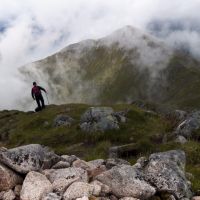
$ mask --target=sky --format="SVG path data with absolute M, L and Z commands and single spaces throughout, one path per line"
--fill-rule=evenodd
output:
M 175 0 L 171 1 L 163 0 L 41 0 L 0 0 L 0 85 L 0 109 L 9 109 L 18 108 L 18 102 L 24 95 L 28 96 L 31 92 L 24 89 L 27 88 L 19 77 L 18 72 L 19 67 L 50 55 L 56 52 L 70 44 L 86 39 L 94 39 L 102 37 L 126 25 L 131 25 L 140 29 L 151 33 L 166 40 L 170 45 L 184 44 L 195 56 L 200 58 L 200 14 L 199 10 L 200 6 L 200 0 Z M 30 82 L 30 89 L 33 83 Z

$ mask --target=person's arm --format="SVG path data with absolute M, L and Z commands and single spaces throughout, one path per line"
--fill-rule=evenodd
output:
M 40 86 L 38 86 L 40 90 L 44 91 L 46 94 L 46 90 Z
M 34 97 L 33 88 L 31 91 L 32 98 L 35 100 L 35 95 Z

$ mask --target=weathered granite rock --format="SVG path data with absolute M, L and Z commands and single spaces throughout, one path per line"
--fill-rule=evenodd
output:
M 79 160 L 79 158 L 74 155 L 68 156 L 70 155 L 62 155 L 61 157 L 63 161 L 68 162 L 70 165 L 71 166 L 74 161 Z
M 55 127 L 64 126 L 71 126 L 74 121 L 74 119 L 67 115 L 58 115 L 54 120 L 53 126 Z
M 105 196 L 107 194 L 111 193 L 111 188 L 108 186 L 100 182 L 100 181 L 95 180 L 93 181 L 89 184 L 96 186 L 94 185 L 99 185 L 101 187 L 101 191 L 100 196 Z
M 111 159 L 107 159 L 106 162 L 106 168 L 109 169 L 110 169 L 115 166 L 125 165 L 129 165 L 131 164 L 127 161 L 122 159 L 116 158 L 109 158 Z
M 38 144 L 32 144 L 24 146 L 23 146 L 7 150 L 5 149 L 1 149 L 0 152 L 0 161 L 14 170 L 20 173 L 25 174 L 31 171 L 39 171 L 43 169 L 49 168 L 60 160 L 60 157 L 55 154 L 47 148 L 42 146 Z
M 153 187 L 149 184 L 143 179 L 143 174 L 138 170 L 131 166 L 127 165 L 122 165 L 120 166 L 116 166 L 109 170 L 96 177 L 97 180 L 101 182 L 110 187 L 113 194 L 119 198 L 128 197 L 126 196 L 131 197 L 142 199 L 147 199 L 151 197 L 155 194 L 156 191 L 154 187 Z
M 119 126 L 117 118 L 114 116 L 114 112 L 112 108 L 108 107 L 90 107 L 81 117 L 81 122 L 80 126 L 83 131 L 86 132 L 92 132 L 101 131 L 103 132 L 109 130 L 115 130 L 119 129 Z
M 17 185 L 22 183 L 23 182 L 23 178 L 15 172 L 4 165 L 2 164 L 0 164 L 0 191 L 6 191 L 13 188 Z
M 62 161 L 60 161 L 57 163 L 53 166 L 52 165 L 52 169 L 61 169 L 70 167 L 70 163 L 68 162 Z
M 15 195 L 13 191 L 14 190 L 10 190 L 6 191 L 3 195 L 2 200 L 14 200 L 16 196 Z
M 81 168 L 85 170 L 88 170 L 96 168 L 95 165 L 94 165 L 91 163 L 87 162 L 83 160 L 77 160 L 73 162 L 72 166 L 77 168 Z
M 74 178 L 67 179 L 65 178 L 60 178 L 55 180 L 52 185 L 53 186 L 53 190 L 54 192 L 59 194 L 62 195 L 71 184 L 77 181 L 80 181 L 80 178 L 78 177 Z
M 160 193 L 168 193 L 172 195 L 177 199 L 190 198 L 192 193 L 191 192 L 187 179 L 186 179 L 184 170 L 185 168 L 185 160 L 186 162 L 185 154 L 183 151 L 179 150 L 173 150 L 167 152 L 161 153 L 157 153 L 153 154 L 149 157 L 149 161 L 147 165 L 144 169 L 145 173 L 145 179 L 150 183 L 155 186 L 157 191 Z
M 189 138 L 193 135 L 192 134 L 194 131 L 199 129 L 200 127 L 200 111 L 196 111 L 189 115 L 187 117 L 183 122 L 181 122 L 175 131 L 175 132 L 177 135 L 181 135 L 187 138 Z
M 101 165 L 105 165 L 105 160 L 101 159 L 96 159 L 98 160 L 94 160 L 87 162 L 90 163 L 96 167 L 100 167 Z
M 85 196 L 81 198 L 77 198 L 76 200 L 89 200 L 89 198 Z
M 94 185 L 96 186 L 87 183 L 81 182 L 76 182 L 69 186 L 69 187 L 64 194 L 63 197 L 64 200 L 69 200 L 85 197 L 89 197 L 93 195 L 95 196 L 99 196 L 101 191 L 101 187 L 97 185 Z
M 121 200 L 139 200 L 139 199 L 131 197 L 125 197 L 123 198 L 119 199 Z
M 55 193 L 49 193 L 45 195 L 42 197 L 42 200 L 60 200 L 63 198 Z
M 191 199 L 194 200 L 200 200 L 200 196 L 195 196 Z
M 44 170 L 43 173 L 50 181 L 52 183 L 56 180 L 62 178 L 69 179 L 80 178 L 80 180 L 84 182 L 88 182 L 88 176 L 87 171 L 84 170 L 80 168 L 70 167 L 71 168 L 61 169 L 56 169 Z
M 182 144 L 184 144 L 188 142 L 186 138 L 183 136 L 179 135 L 179 137 L 178 135 L 175 141 L 176 142 Z
M 22 188 L 20 195 L 21 200 L 41 200 L 42 197 L 47 194 L 51 192 L 52 192 L 52 185 L 50 182 L 44 175 L 33 171 L 28 173 L 23 183 Z

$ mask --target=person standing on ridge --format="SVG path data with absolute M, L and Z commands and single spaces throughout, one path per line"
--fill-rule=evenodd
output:
M 31 91 L 32 97 L 35 101 L 36 100 L 38 107 L 37 106 L 36 111 L 39 111 L 45 108 L 45 105 L 41 90 L 45 92 L 46 94 L 46 90 L 43 88 L 39 86 L 38 86 L 36 82 L 33 82 L 33 87 Z

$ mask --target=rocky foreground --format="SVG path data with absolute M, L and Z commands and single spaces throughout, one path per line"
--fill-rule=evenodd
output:
M 186 159 L 184 151 L 178 150 L 174 150 L 166 152 L 152 154 L 147 158 L 141 157 L 134 166 L 122 159 L 114 158 L 105 160 L 101 159 L 87 162 L 73 155 L 64 155 L 60 156 L 49 150 L 49 149 L 38 144 L 32 144 L 11 149 L 1 148 L 0 153 L 0 199 L 5 200 L 12 200 L 16 199 L 27 200 L 64 200 L 81 199 L 85 200 L 90 199 L 115 200 L 120 199 L 124 200 L 145 199 L 163 199 L 172 200 L 177 199 L 186 200 L 192 198 L 191 183 L 187 180 L 185 170 Z M 198 200 L 198 197 L 193 198 Z

